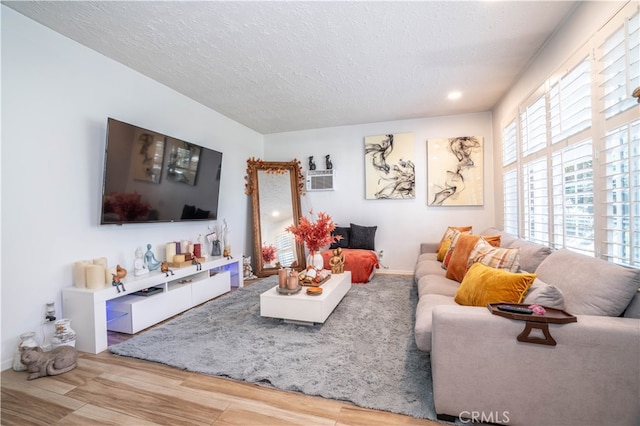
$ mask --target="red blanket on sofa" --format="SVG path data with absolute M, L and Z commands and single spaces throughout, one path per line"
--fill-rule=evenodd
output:
M 369 281 L 375 268 L 378 269 L 379 265 L 377 256 L 374 251 L 361 249 L 350 249 L 344 248 L 342 250 L 345 258 L 344 269 L 346 271 L 351 271 L 351 279 L 352 283 L 365 283 Z M 322 252 L 324 263 L 324 268 L 330 270 L 331 268 L 329 261 L 333 255 L 333 250 L 327 250 Z

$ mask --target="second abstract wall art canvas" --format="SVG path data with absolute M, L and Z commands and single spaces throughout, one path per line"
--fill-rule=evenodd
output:
M 483 138 L 479 136 L 464 136 L 458 137 L 427 140 L 428 206 L 478 206 L 484 204 L 483 179 L 484 168 L 483 163 Z

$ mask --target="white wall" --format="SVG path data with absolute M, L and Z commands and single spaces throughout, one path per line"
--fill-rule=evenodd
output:
M 123 226 L 102 226 L 98 225 L 107 117 L 112 117 L 224 152 L 219 217 L 226 218 L 230 229 L 232 252 L 237 256 L 253 253 L 248 246 L 246 231 L 250 225 L 248 197 L 244 193 L 244 177 L 247 158 L 263 156 L 263 136 L 145 77 L 2 6 L 2 267 L 2 342 L 1 351 L 2 369 L 9 368 L 19 334 L 35 330 L 41 338 L 51 331 L 39 323 L 45 302 L 55 301 L 61 318 L 61 289 L 72 285 L 72 263 L 78 260 L 107 256 L 110 265 L 120 264 L 131 271 L 136 247 L 152 243 L 157 257 L 163 258 L 165 241 L 193 239 L 216 222 L 192 224 L 147 224 Z
M 377 225 L 376 240 L 376 250 L 384 250 L 382 263 L 389 268 L 386 272 L 412 273 L 421 242 L 439 240 L 447 225 L 471 225 L 478 231 L 494 225 L 493 164 L 493 140 L 490 113 L 473 114 L 367 124 L 264 135 L 266 161 L 289 161 L 295 158 L 300 160 L 306 174 L 308 157 L 313 155 L 318 170 L 325 169 L 324 156 L 330 153 L 335 172 L 335 191 L 309 192 L 302 198 L 302 210 L 307 214 L 311 208 L 316 214 L 321 211 L 329 213 L 337 224 L 348 227 L 350 223 L 366 226 Z M 484 137 L 485 194 L 484 207 L 427 207 L 427 171 L 426 142 L 428 138 L 479 135 Z M 414 134 L 416 185 L 416 198 L 409 200 L 365 200 L 364 173 L 364 138 L 368 136 L 409 132 Z
M 497 225 L 500 229 L 503 223 L 502 172 L 502 146 L 501 137 L 503 129 L 517 116 L 518 109 L 526 99 L 542 86 L 547 79 L 562 66 L 565 61 L 584 47 L 591 37 L 621 9 L 628 1 L 589 1 L 581 2 L 572 14 L 529 65 L 515 84 L 501 100 L 493 110 L 493 130 L 495 138 L 494 162 L 496 166 L 494 181 L 494 191 L 496 195 L 496 221 Z

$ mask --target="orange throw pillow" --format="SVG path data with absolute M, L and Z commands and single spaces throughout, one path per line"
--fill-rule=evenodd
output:
M 491 246 L 496 247 L 500 247 L 501 241 L 501 235 L 497 234 L 499 235 L 487 236 L 482 236 L 483 239 L 488 242 Z
M 449 226 L 444 233 L 437 247 L 436 252 L 439 252 L 442 244 L 448 239 L 451 239 L 453 236 L 453 231 L 456 230 L 461 231 L 459 232 L 470 233 L 472 230 L 472 226 L 465 226 L 457 227 Z
M 462 283 L 462 281 L 467 271 L 469 262 L 469 257 L 480 237 L 479 235 L 465 234 L 460 234 L 456 242 L 447 266 L 446 277 Z

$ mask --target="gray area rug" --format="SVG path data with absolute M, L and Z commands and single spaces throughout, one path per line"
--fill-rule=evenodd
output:
M 269 277 L 191 310 L 165 323 L 122 343 L 109 347 L 112 353 L 161 363 L 190 371 L 240 380 L 332 399 L 349 401 L 359 406 L 430 419 L 436 418 L 433 402 L 430 356 L 416 348 L 413 331 L 417 294 L 412 277 L 377 275 L 370 283 L 354 285 L 324 324 L 305 326 L 284 323 L 280 320 L 260 317 L 259 294 L 277 284 L 277 276 Z

